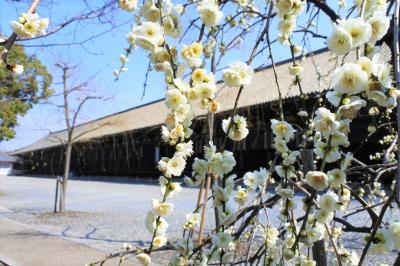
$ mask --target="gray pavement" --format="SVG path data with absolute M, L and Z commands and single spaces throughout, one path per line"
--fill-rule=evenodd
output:
M 68 188 L 67 203 L 67 213 L 53 215 L 55 180 L 48 178 L 27 177 L 19 176 L 0 176 L 0 219 L 5 218 L 9 221 L 13 221 L 26 225 L 32 230 L 56 237 L 105 252 L 114 252 L 120 250 L 122 243 L 129 242 L 135 245 L 147 245 L 151 236 L 144 228 L 145 214 L 151 209 L 151 198 L 160 198 L 160 191 L 158 185 L 132 183 L 70 180 Z M 171 200 L 176 207 L 172 216 L 166 219 L 170 225 L 167 232 L 169 239 L 180 239 L 181 226 L 185 218 L 185 214 L 192 211 L 196 202 L 198 189 L 184 188 L 182 192 Z M 386 256 L 368 256 L 365 265 L 378 265 L 382 263 L 392 264 L 396 254 L 392 253 Z M 348 234 L 346 244 L 348 248 L 360 252 L 362 238 L 352 234 Z M 206 228 L 211 228 L 213 223 L 212 218 L 212 212 L 210 208 Z M 367 219 L 358 219 L 353 221 L 360 225 L 368 224 Z M 278 209 L 272 209 L 269 217 L 275 217 Z M 163 257 L 158 257 L 155 261 L 162 265 Z M 0 239 L 3 232 L 0 226 Z

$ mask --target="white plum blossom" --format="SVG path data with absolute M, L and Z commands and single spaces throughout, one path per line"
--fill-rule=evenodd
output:
M 176 155 L 175 155 L 170 159 L 168 160 L 166 168 L 166 175 L 169 176 L 173 175 L 174 176 L 180 176 L 182 173 L 186 165 L 186 161 L 185 160 L 182 156 Z
M 272 119 L 271 122 L 271 127 L 272 129 L 274 134 L 279 138 L 287 141 L 291 140 L 294 135 L 295 131 L 296 132 L 292 126 L 292 125 L 285 121 L 279 121 L 275 119 Z
M 370 40 L 372 32 L 372 28 L 370 24 L 366 22 L 361 18 L 356 18 L 352 19 L 339 21 L 339 25 L 349 32 L 352 38 L 352 41 L 353 47 L 358 47 L 366 43 Z
M 328 192 L 324 194 L 319 197 L 318 202 L 320 208 L 328 211 L 332 211 L 336 210 L 338 201 L 339 201 L 339 198 L 337 194 L 331 191 Z
M 357 114 L 357 113 L 361 108 L 366 106 L 366 101 L 361 99 L 360 100 L 356 100 L 351 102 L 351 103 L 340 106 L 337 112 L 338 118 L 341 119 L 349 119 L 351 120 L 355 118 Z
M 142 47 L 143 49 L 152 51 L 156 48 L 160 46 L 161 46 L 164 41 L 164 39 L 161 26 L 158 23 L 147 21 L 139 25 L 134 27 L 132 30 L 132 33 L 134 37 L 134 43 Z
M 212 238 L 212 242 L 216 247 L 221 248 L 228 249 L 233 242 L 234 239 L 228 229 L 227 231 L 223 232 L 219 232 L 215 234 L 213 234 Z
M 185 104 L 186 104 L 187 100 L 185 96 L 182 94 L 180 90 L 176 89 L 168 89 L 165 93 L 165 99 L 166 97 L 165 103 L 168 109 L 176 109 L 180 107 Z
M 293 165 L 287 166 L 286 166 L 279 165 L 275 167 L 276 173 L 282 178 L 287 178 L 296 177 L 295 170 Z
M 370 17 L 375 12 L 386 12 L 387 1 L 373 0 L 369 0 L 365 1 L 365 8 L 364 6 L 365 17 Z M 361 9 L 363 1 L 361 0 L 354 0 L 354 2 L 359 10 Z
M 370 252 L 373 254 L 382 254 L 387 253 L 391 251 L 392 245 L 391 237 L 388 230 L 380 228 L 376 233 L 372 242 L 370 246 Z
M 18 21 L 12 21 L 11 23 L 11 27 L 14 32 L 19 36 L 23 38 L 33 38 L 37 36 L 44 35 L 49 24 L 49 19 L 47 18 L 40 18 L 40 16 L 36 13 L 22 13 L 18 19 Z
M 290 16 L 289 16 L 285 19 L 280 20 L 278 27 L 279 31 L 283 34 L 287 34 L 288 35 L 292 34 L 296 26 L 296 17 Z
M 210 99 L 214 98 L 216 88 L 214 83 L 199 83 L 201 84 L 197 84 L 194 88 L 196 91 L 197 95 L 201 98 L 206 99 Z
M 299 156 L 300 156 L 300 152 L 298 151 L 292 151 L 285 159 L 284 157 L 283 164 L 283 165 L 288 166 L 294 164 Z
M 328 48 L 332 51 L 337 55 L 343 55 L 349 52 L 353 47 L 353 42 L 352 37 L 348 31 L 344 28 L 335 24 L 333 26 L 333 30 L 331 35 L 328 39 L 327 42 Z
M 346 63 L 341 67 L 335 70 L 333 74 L 332 81 L 335 91 L 339 93 L 351 95 L 363 92 L 366 88 L 368 81 L 368 76 L 366 72 L 362 70 L 362 69 L 359 65 L 352 63 Z
M 197 10 L 202 21 L 207 27 L 214 27 L 218 25 L 218 24 L 221 20 L 223 16 L 223 14 L 219 9 L 217 2 L 214 0 L 202 0 L 204 1 L 199 1 L 199 3 L 197 7 Z
M 316 112 L 316 116 L 314 118 L 315 129 L 321 132 L 325 135 L 333 135 L 338 129 L 340 124 L 336 119 L 336 115 L 326 108 L 324 107 L 319 107 Z
M 202 159 L 196 158 L 195 159 L 192 166 L 193 171 L 198 175 L 203 176 L 208 172 L 208 166 L 207 161 Z
M 321 209 L 315 211 L 314 215 L 317 221 L 321 223 L 328 223 L 332 221 L 334 214 L 332 211 L 321 208 Z
M 210 148 L 205 149 L 206 157 L 208 161 L 208 165 L 218 176 L 222 176 L 232 171 L 233 167 L 236 165 L 236 161 L 234 157 L 232 152 L 226 150 L 221 153 L 219 152 L 215 152 L 215 146 L 212 145 Z
M 153 211 L 155 215 L 159 216 L 163 216 L 163 217 L 167 216 L 171 214 L 174 208 L 174 205 L 170 203 L 164 202 L 160 202 L 159 200 L 155 199 L 152 200 Z
M 276 137 L 275 136 L 273 145 L 275 149 L 281 153 L 286 153 L 290 150 L 289 149 L 287 146 L 287 141 L 278 137 Z
M 177 194 L 182 191 L 182 188 L 180 183 L 178 182 L 169 182 L 169 180 L 163 176 L 160 176 L 159 181 L 161 189 L 161 192 L 163 196 L 165 195 L 167 199 L 168 198 L 171 198 L 175 196 Z M 166 192 L 168 194 L 165 194 Z
M 255 173 L 253 172 L 246 172 L 243 178 L 243 183 L 249 188 L 253 190 L 256 190 L 258 186 L 258 183 L 256 179 L 257 178 Z
M 182 105 L 175 109 L 174 112 L 174 118 L 175 118 L 177 122 L 183 122 L 187 120 L 191 120 L 190 121 L 194 118 L 194 112 L 193 112 L 190 104 L 182 104 Z
M 334 91 L 328 91 L 326 94 L 326 98 L 333 106 L 338 107 L 341 102 L 343 94 L 339 93 L 338 92 L 333 90 Z
M 163 25 L 164 33 L 169 36 L 172 36 L 173 38 L 177 38 L 181 35 L 182 29 L 180 19 L 180 15 L 175 11 L 168 14 L 168 15 L 163 17 L 163 21 L 162 19 Z
M 229 138 L 235 141 L 239 141 L 243 139 L 248 135 L 249 131 L 247 127 L 247 122 L 245 117 L 239 115 L 235 115 L 233 118 L 233 122 L 230 117 L 228 119 L 224 119 L 222 122 L 222 126 L 224 133 L 228 134 Z
M 392 66 L 389 64 L 375 64 L 374 70 L 373 71 L 373 75 L 377 77 L 378 79 L 378 80 L 383 87 L 388 88 L 391 86 L 392 80 L 392 74 L 391 76 Z
M 328 186 L 328 176 L 324 173 L 320 171 L 308 171 L 305 178 L 306 179 L 306 183 L 313 188 L 318 191 L 322 191 L 326 189 Z
M 192 155 L 193 153 L 193 141 L 191 140 L 187 142 L 183 142 L 176 145 L 176 151 L 175 155 L 178 156 L 182 156 L 180 157 L 186 158 Z
M 146 228 L 152 235 L 156 230 L 156 235 L 164 235 L 169 225 L 168 224 L 164 218 L 155 216 L 154 212 L 150 211 L 147 213 L 146 220 Z M 156 222 L 157 220 L 158 218 L 158 223 Z
M 341 157 L 338 147 L 331 146 L 329 149 L 327 143 L 320 141 L 316 141 L 315 144 L 314 153 L 320 157 L 320 158 L 325 159 L 326 162 L 331 163 L 336 161 L 340 159 Z
M 264 168 L 260 168 L 260 170 L 251 172 L 247 172 L 244 176 L 243 179 L 244 184 L 251 190 L 256 190 L 257 188 L 261 188 L 265 183 L 269 175 L 269 172 Z
M 249 196 L 246 190 L 240 186 L 237 189 L 236 195 L 235 195 L 234 199 L 238 204 L 242 206 L 245 205 L 246 201 L 247 201 Z
M 248 66 L 246 63 L 242 62 L 239 62 L 231 64 L 229 68 L 223 70 L 223 79 L 226 84 L 231 87 L 236 87 L 241 86 L 248 85 L 251 83 L 254 72 L 251 66 Z
M 331 137 L 331 145 L 332 147 L 336 147 L 341 146 L 348 147 L 350 144 L 348 140 L 348 138 L 346 134 L 338 131 L 339 132 L 335 132 L 333 135 L 329 136 Z
M 158 235 L 160 236 L 155 236 L 153 240 L 153 246 L 157 248 L 164 246 L 167 242 L 167 240 L 166 236 L 162 235 Z
M 137 2 L 139 1 L 136 0 L 119 0 L 118 2 L 121 9 L 128 10 L 126 11 L 131 11 L 135 10 L 137 6 Z
M 185 228 L 189 228 L 193 229 L 194 228 L 199 224 L 200 220 L 200 214 L 198 213 L 188 213 L 190 214 L 186 214 L 185 219 L 186 217 L 186 221 L 184 226 Z
M 334 169 L 327 172 L 329 185 L 333 187 L 334 188 L 338 188 L 346 182 L 346 174 L 340 169 Z
M 363 56 L 362 56 L 355 62 L 362 68 L 363 72 L 364 70 L 367 74 L 369 78 L 373 72 L 375 68 L 375 60 L 371 60 L 370 58 Z
M 320 223 L 319 224 L 318 222 L 313 225 L 309 225 L 308 222 L 305 230 L 306 234 L 306 238 L 304 240 L 305 244 L 312 246 L 312 244 L 324 238 L 325 230 L 324 226 Z
M 385 35 L 389 28 L 390 24 L 389 18 L 382 12 L 375 12 L 367 21 L 371 26 L 372 31 L 371 35 L 370 42 L 375 42 L 379 40 Z
M 225 203 L 229 201 L 230 198 L 232 193 L 232 189 L 228 187 L 223 188 L 217 184 L 214 184 L 213 186 L 214 204 L 216 206 L 221 206 Z

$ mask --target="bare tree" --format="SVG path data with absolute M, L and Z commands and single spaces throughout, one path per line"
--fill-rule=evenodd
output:
M 88 133 L 94 131 L 103 126 L 107 125 L 107 123 L 101 123 L 97 126 L 77 133 L 75 131 L 77 124 L 78 118 L 84 106 L 91 100 L 105 100 L 106 98 L 99 96 L 95 96 L 87 95 L 80 99 L 76 104 L 76 108 L 72 108 L 72 95 L 76 92 L 82 92 L 87 89 L 93 77 L 86 81 L 74 86 L 69 84 L 69 79 L 71 76 L 71 70 L 76 66 L 70 66 L 66 63 L 57 63 L 56 66 L 62 70 L 62 92 L 57 95 L 62 96 L 62 105 L 56 105 L 56 107 L 63 109 L 64 118 L 66 125 L 66 134 L 65 138 L 59 138 L 58 140 L 64 147 L 64 166 L 61 187 L 59 210 L 59 212 L 64 212 L 66 203 L 66 195 L 68 183 L 68 179 L 70 174 L 70 167 L 73 143 Z

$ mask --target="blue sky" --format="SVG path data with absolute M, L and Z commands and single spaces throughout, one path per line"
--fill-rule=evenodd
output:
M 53 35 L 42 39 L 22 43 L 27 46 L 60 43 L 81 42 L 89 37 L 107 32 L 99 37 L 80 45 L 56 46 L 44 47 L 27 47 L 27 52 L 31 54 L 35 53 L 48 68 L 54 78 L 53 90 L 60 90 L 60 70 L 53 65 L 60 61 L 65 61 L 78 66 L 73 72 L 73 79 L 77 82 L 86 80 L 90 77 L 95 76 L 91 84 L 90 93 L 106 97 L 108 101 L 94 101 L 89 103 L 80 115 L 79 122 L 84 122 L 152 101 L 162 98 L 164 91 L 164 84 L 161 74 L 150 72 L 148 80 L 148 84 L 145 95 L 142 100 L 143 83 L 148 61 L 146 54 L 139 50 L 134 51 L 127 66 L 129 71 L 121 76 L 119 81 L 115 82 L 112 71 L 120 65 L 118 57 L 128 45 L 124 37 L 131 28 L 132 15 L 123 11 L 117 11 L 110 15 L 112 20 L 119 27 L 110 31 L 111 26 L 107 24 L 100 25 L 96 22 L 73 24 Z M 0 143 L 0 150 L 13 150 L 28 145 L 46 135 L 51 131 L 59 130 L 65 128 L 62 111 L 53 105 L 61 102 L 59 98 L 51 98 L 49 103 L 36 104 L 24 117 L 19 117 L 19 124 L 16 128 L 17 133 L 14 139 Z M 49 30 L 67 18 L 80 13 L 85 7 L 82 0 L 70 0 L 68 1 L 53 1 L 57 3 L 50 6 L 44 5 L 39 6 L 38 11 L 39 15 L 50 18 Z M 10 32 L 9 22 L 18 18 L 19 14 L 27 8 L 27 3 L 13 3 L 0 1 L 0 32 L 8 36 Z M 250 52 L 252 41 L 250 35 L 241 47 L 227 56 L 223 63 L 247 58 Z M 276 60 L 286 59 L 288 55 L 288 48 L 280 45 L 274 45 L 274 53 Z M 330 30 L 330 22 L 325 18 L 321 17 L 319 26 L 322 33 L 326 35 Z M 324 46 L 323 42 L 315 39 L 312 43 L 312 50 L 320 48 Z M 265 61 L 257 60 L 253 66 L 265 65 Z M 93 5 L 104 1 L 98 0 L 90 1 Z

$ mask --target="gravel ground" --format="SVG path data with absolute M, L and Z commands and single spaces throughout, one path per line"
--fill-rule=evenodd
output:
M 129 242 L 135 245 L 147 245 L 152 237 L 143 227 L 146 214 L 151 208 L 151 198 L 160 198 L 159 185 L 120 182 L 85 181 L 75 180 L 69 181 L 67 200 L 67 213 L 53 215 L 55 180 L 49 178 L 0 176 L 0 217 L 2 216 L 28 225 L 37 230 L 61 236 L 107 252 L 114 252 L 120 250 L 122 243 Z M 175 205 L 173 217 L 166 218 L 170 225 L 167 232 L 170 239 L 180 239 L 180 228 L 185 218 L 185 214 L 193 210 L 197 197 L 198 189 L 184 188 L 180 194 L 171 200 Z M 385 256 L 368 256 L 365 265 L 379 265 L 379 263 L 387 263 L 392 266 L 397 254 L 393 253 Z M 360 253 L 362 237 L 352 234 L 347 234 L 346 247 Z M 367 219 L 359 216 L 353 221 L 358 225 L 368 225 Z M 206 225 L 206 229 L 212 227 L 212 210 L 210 209 Z M 274 217 L 278 209 L 273 209 L 269 217 Z M 163 259 L 159 258 L 159 263 Z

